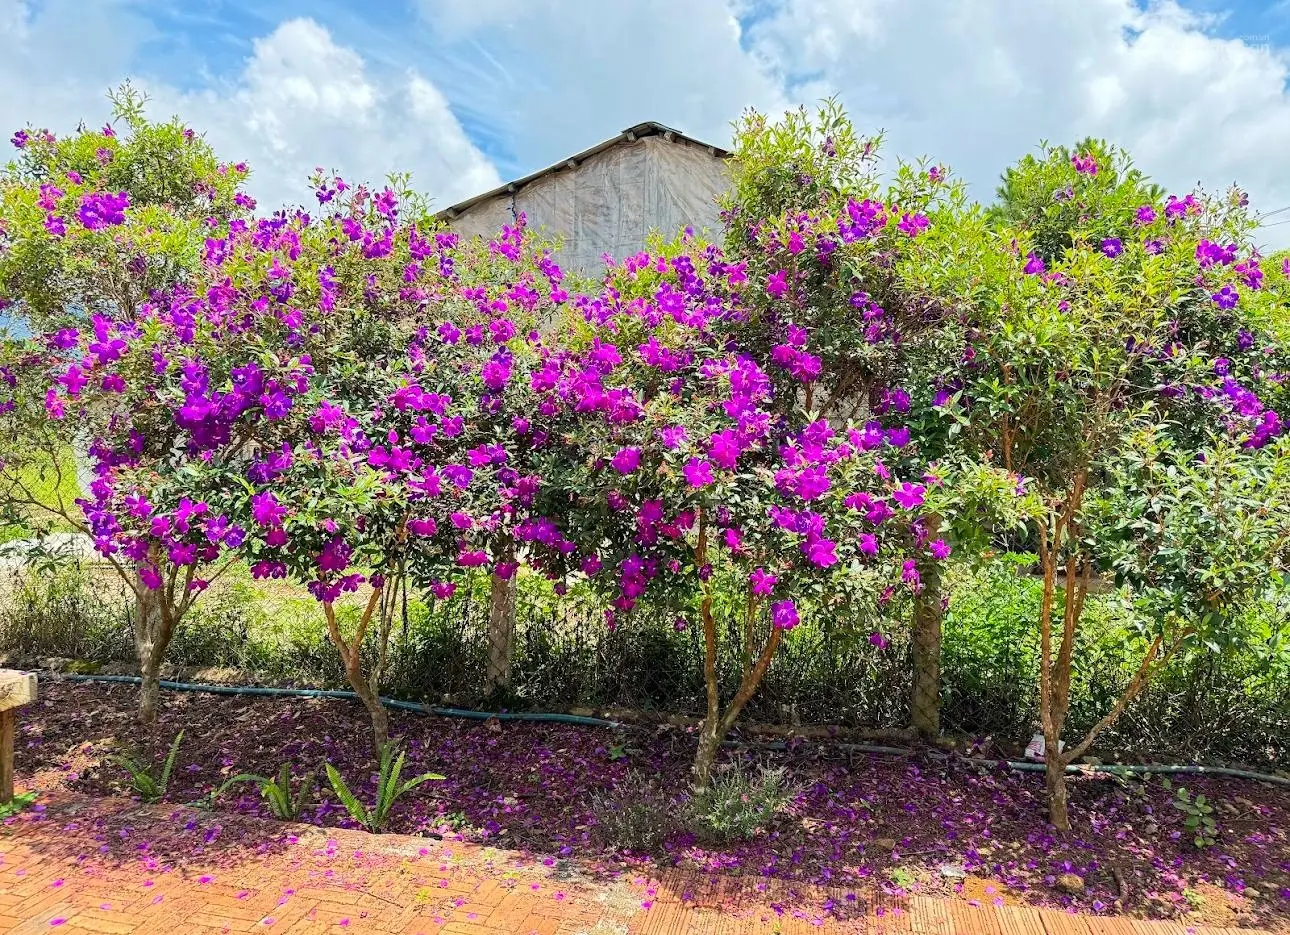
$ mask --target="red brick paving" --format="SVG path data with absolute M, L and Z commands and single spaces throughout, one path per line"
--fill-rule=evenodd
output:
M 42 809 L 29 812 L 0 826 L 0 932 L 70 935 L 170 935 L 386 933 L 396 935 L 816 935 L 820 933 L 878 933 L 931 935 L 1236 935 L 1236 930 L 1078 915 L 1037 909 L 969 905 L 966 901 L 877 895 L 866 906 L 847 901 L 845 891 L 751 878 L 713 877 L 671 870 L 651 877 L 461 843 L 282 824 L 248 818 L 59 793 Z M 823 909 L 830 899 L 837 915 Z

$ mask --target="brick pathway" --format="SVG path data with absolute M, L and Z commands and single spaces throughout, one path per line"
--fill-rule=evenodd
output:
M 864 905 L 845 892 L 745 878 L 703 876 L 678 871 L 650 877 L 579 863 L 422 838 L 321 829 L 165 806 L 144 807 L 122 799 L 97 799 L 61 793 L 0 827 L 0 933 L 130 933 L 291 933 L 414 933 L 454 935 L 730 935 L 738 933 L 890 933 L 900 935 L 1250 935 L 1254 930 L 1206 928 L 987 905 L 977 907 L 964 900 L 878 897 Z

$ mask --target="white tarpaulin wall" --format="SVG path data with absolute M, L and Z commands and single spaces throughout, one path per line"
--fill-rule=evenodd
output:
M 604 268 L 602 257 L 606 252 L 617 260 L 642 250 L 651 230 L 671 238 L 687 226 L 719 234 L 720 222 L 715 197 L 727 189 L 729 181 L 724 160 L 706 148 L 680 139 L 670 142 L 660 136 L 650 136 L 622 142 L 588 157 L 575 167 L 557 170 L 529 182 L 513 194 L 504 192 L 466 208 L 448 224 L 461 234 L 493 237 L 520 213 L 526 214 L 530 227 L 561 238 L 563 246 L 556 257 L 561 267 L 597 278 Z

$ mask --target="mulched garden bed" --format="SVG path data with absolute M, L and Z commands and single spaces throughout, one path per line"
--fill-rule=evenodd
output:
M 436 770 L 447 780 L 423 784 L 397 805 L 390 830 L 482 842 L 549 856 L 758 875 L 848 888 L 961 896 L 971 901 L 1059 906 L 1100 913 L 1123 912 L 1223 925 L 1290 926 L 1290 790 L 1254 782 L 1194 777 L 1174 778 L 1214 802 L 1218 843 L 1201 851 L 1191 844 L 1182 813 L 1161 783 L 1091 776 L 1071 780 L 1072 833 L 1059 836 L 1044 820 L 1042 776 L 948 759 L 854 754 L 811 742 L 783 752 L 728 752 L 726 758 L 786 769 L 799 794 L 765 831 L 747 842 L 719 845 L 702 842 L 687 830 L 674 831 L 653 854 L 628 854 L 616 849 L 597 820 L 618 787 L 634 773 L 680 808 L 687 783 L 694 736 L 675 728 L 612 730 L 559 724 L 458 720 L 391 711 L 393 732 L 408 750 L 407 774 Z M 135 686 L 48 682 L 41 685 L 41 702 L 22 710 L 18 752 L 18 779 L 47 790 L 62 786 L 91 795 L 128 791 L 124 771 L 102 761 L 110 751 L 163 754 L 177 731 L 186 732 L 166 800 L 180 804 L 198 800 L 235 772 L 271 774 L 288 761 L 297 776 L 330 760 L 368 802 L 376 783 L 367 721 L 359 705 L 341 700 L 245 697 L 166 692 L 156 737 L 148 737 L 135 722 Z M 354 826 L 329 790 L 319 789 L 318 802 L 301 820 L 327 826 Z M 221 798 L 219 809 L 268 817 L 270 813 L 249 784 Z

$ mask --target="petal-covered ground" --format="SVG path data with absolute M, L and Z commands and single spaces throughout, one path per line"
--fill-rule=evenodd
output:
M 854 754 L 812 742 L 787 751 L 727 754 L 760 765 L 785 768 L 797 791 L 790 804 L 763 832 L 743 843 L 716 845 L 677 829 L 650 853 L 623 853 L 607 837 L 602 818 L 625 780 L 655 792 L 662 816 L 681 810 L 694 738 L 677 729 L 607 729 L 544 723 L 467 721 L 393 712 L 392 729 L 408 749 L 408 773 L 435 770 L 448 778 L 422 785 L 397 804 L 391 824 L 394 831 L 476 841 L 562 858 L 589 859 L 626 868 L 672 867 L 755 875 L 873 893 L 959 894 L 974 902 L 1058 906 L 1102 913 L 1119 911 L 1219 925 L 1286 926 L 1290 916 L 1290 790 L 1247 781 L 1201 778 L 1181 783 L 1213 802 L 1217 841 L 1211 847 L 1195 848 L 1173 794 L 1157 780 L 1126 782 L 1102 775 L 1071 780 L 1072 833 L 1059 836 L 1044 821 L 1042 776 L 936 756 L 906 757 Z M 376 785 L 367 723 L 360 706 L 346 701 L 166 693 L 156 739 L 144 736 L 133 717 L 138 690 L 131 686 L 52 682 L 41 685 L 41 702 L 22 711 L 18 777 L 49 791 L 60 786 L 87 793 L 128 792 L 128 775 L 102 758 L 123 750 L 161 758 L 176 732 L 186 732 L 166 801 L 193 803 L 236 772 L 273 773 L 286 761 L 297 776 L 330 760 L 368 802 Z M 323 790 L 302 820 L 327 826 L 354 826 L 333 795 Z M 268 816 L 268 810 L 252 786 L 241 786 L 218 801 L 218 809 Z

